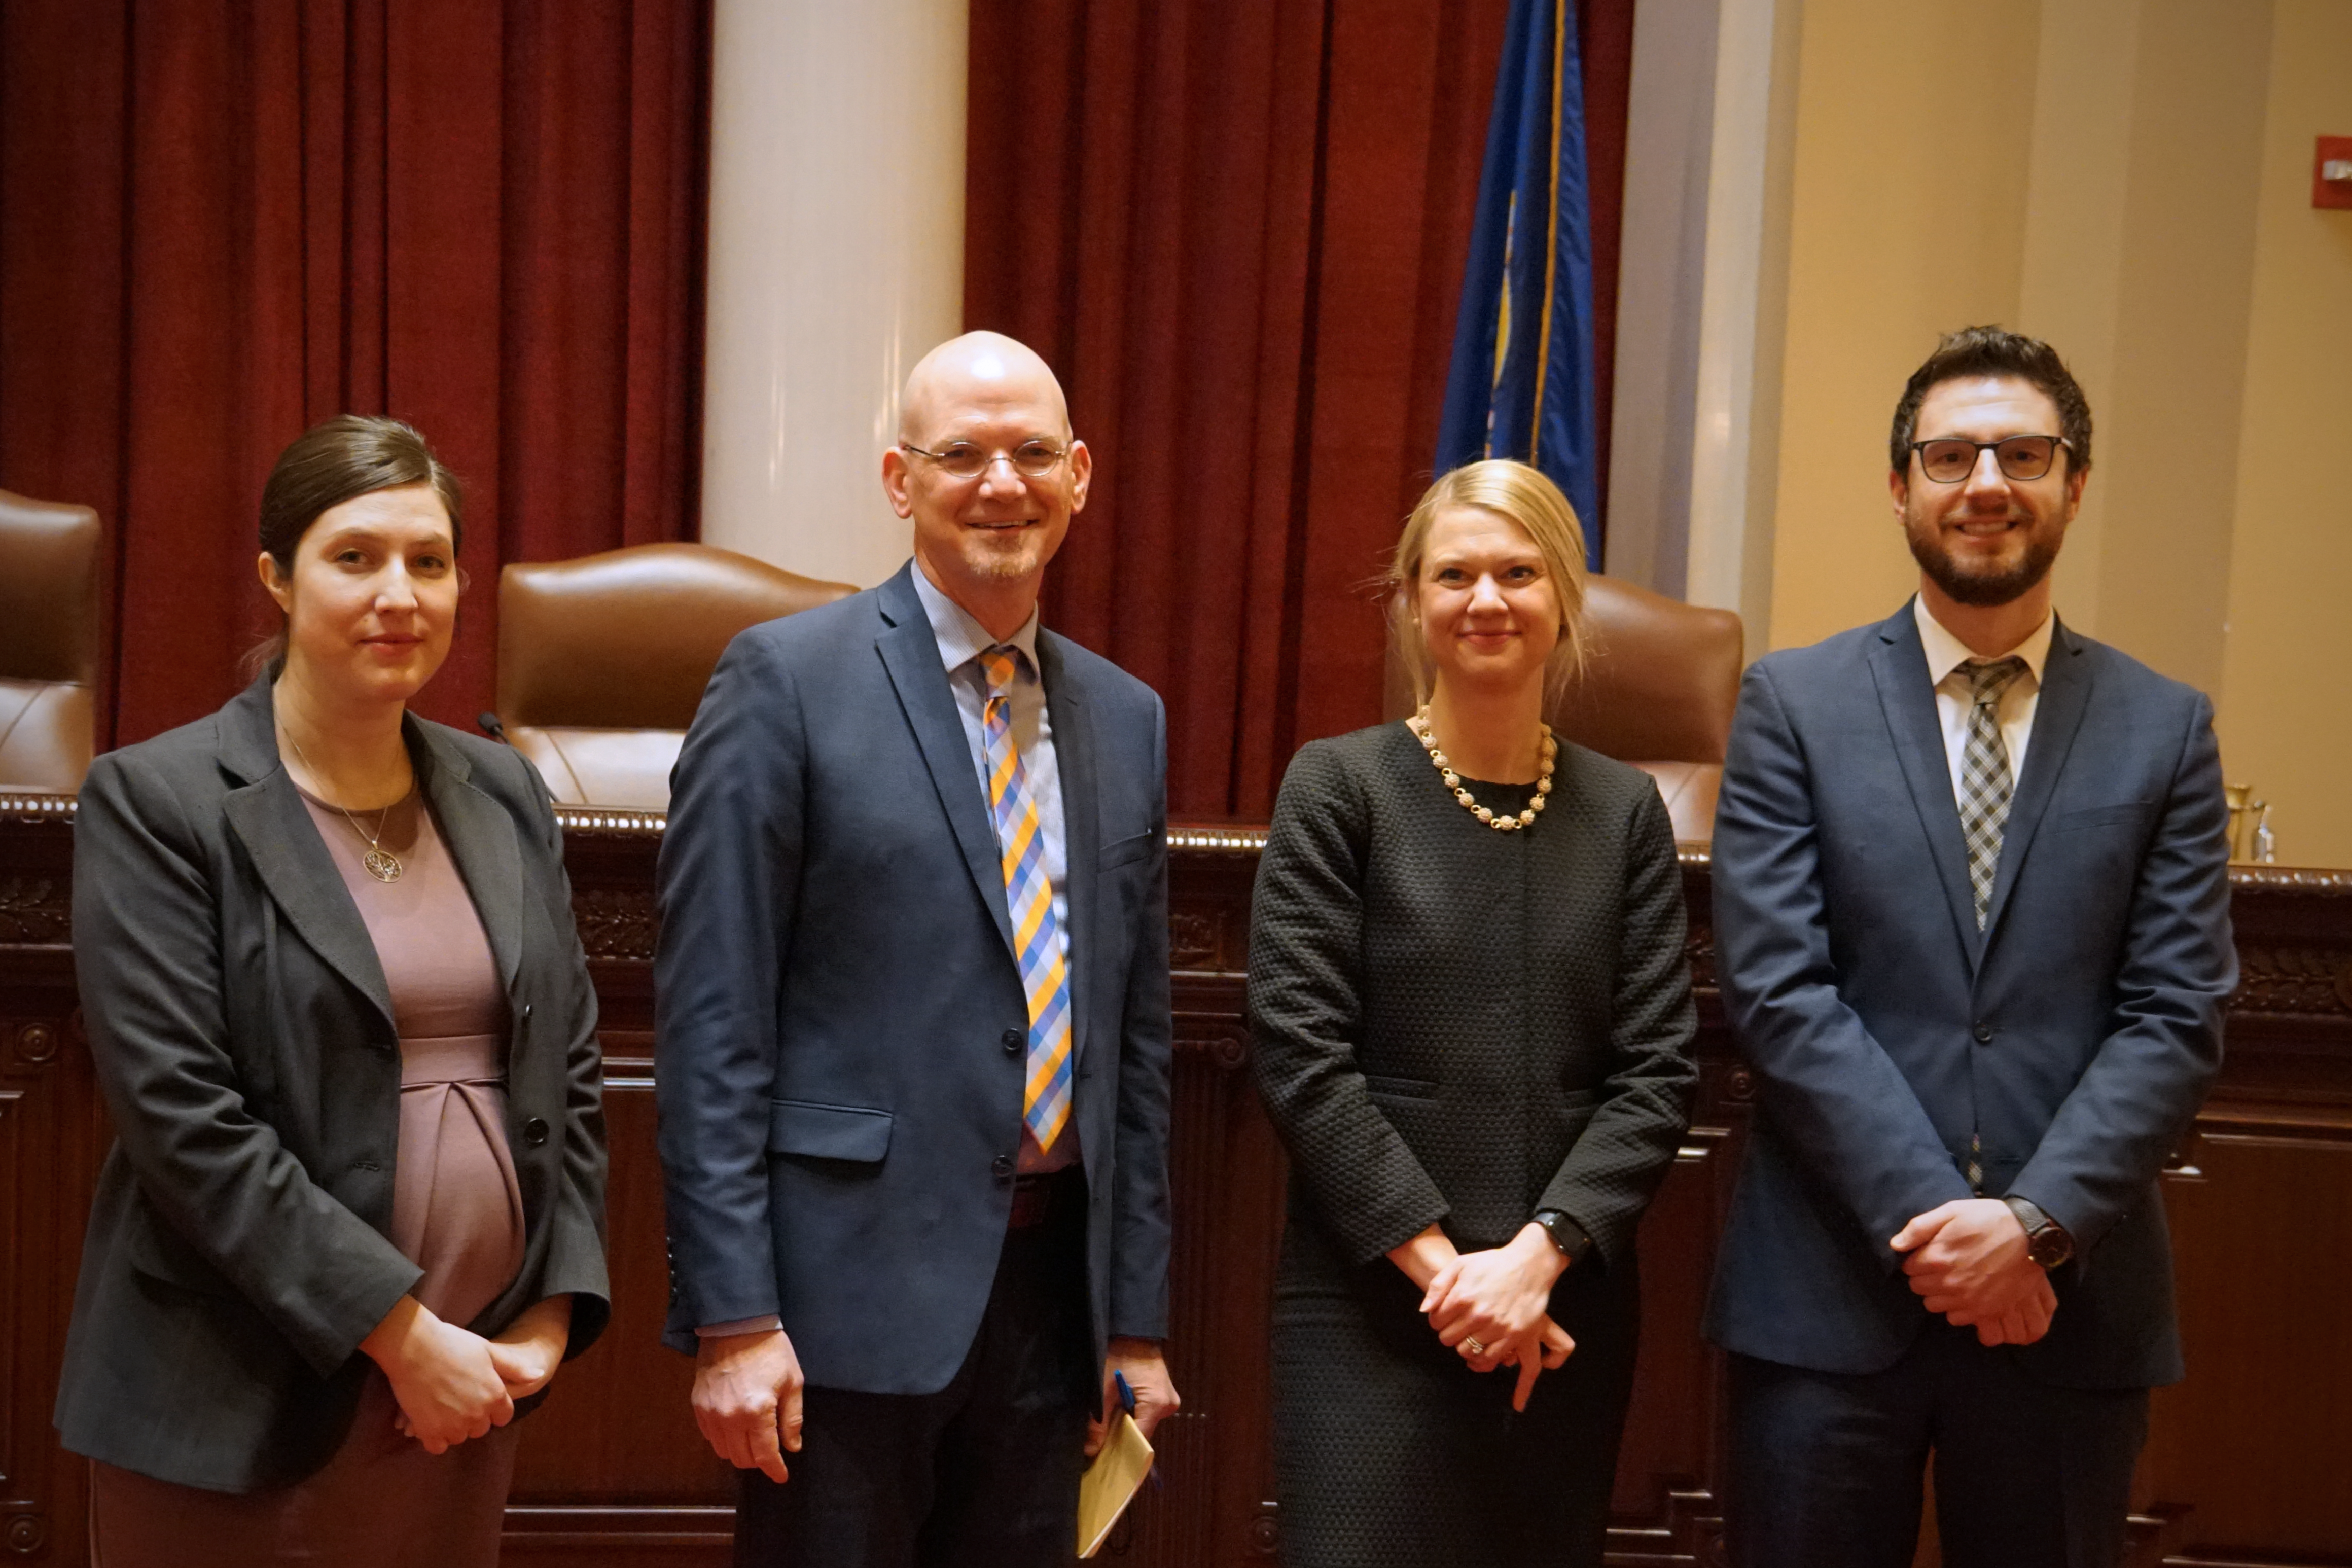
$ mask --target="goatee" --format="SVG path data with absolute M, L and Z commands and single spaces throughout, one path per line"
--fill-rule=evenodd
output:
M 2059 542 L 2029 532 L 2023 553 L 2011 565 L 1964 569 L 1933 532 L 1923 538 L 1921 532 L 1906 525 L 1905 534 L 1912 554 L 1930 580 L 1957 604 L 1988 608 L 2012 603 L 2044 579 L 2059 552 Z

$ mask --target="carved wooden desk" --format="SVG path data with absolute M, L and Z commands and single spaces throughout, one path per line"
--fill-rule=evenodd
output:
M 2233 1004 L 2226 1073 L 2168 1179 L 2192 1379 L 2160 1394 L 2139 1487 L 2136 1562 L 2180 1568 L 2352 1563 L 2352 872 L 2238 871 L 2233 900 L 2246 981 Z M 1279 1541 L 1271 1482 L 1265 1322 L 1285 1179 L 1279 1149 L 1246 1083 L 1242 979 L 1249 891 L 1262 834 L 1252 827 L 1192 827 L 1173 835 L 1171 916 L 1176 1018 L 1174 1365 L 1187 1405 L 1161 1431 L 1165 1488 L 1146 1494 L 1111 1553 L 1160 1568 L 1271 1563 Z M 717 1564 L 727 1561 L 732 1480 L 699 1442 L 686 1405 L 689 1364 L 655 1342 L 666 1296 L 659 1178 L 654 1152 L 649 966 L 655 927 L 649 882 L 659 818 L 580 811 L 565 813 L 577 913 L 602 1001 L 614 1163 L 609 1205 L 615 1319 L 601 1345 L 565 1373 L 526 1431 L 509 1524 L 510 1562 Z M 83 1468 L 56 1447 L 47 1418 L 89 1194 L 108 1137 L 76 1017 L 69 944 L 70 802 L 0 796 L 0 1561 L 85 1562 Z M 1617 1483 L 1613 1561 L 1631 1565 L 1718 1562 L 1720 1365 L 1696 1336 L 1716 1229 L 1730 1195 L 1750 1087 L 1726 1040 L 1713 994 L 1706 858 L 1685 855 L 1705 1076 L 1696 1121 L 1645 1225 L 1644 1337 L 1635 1404 Z

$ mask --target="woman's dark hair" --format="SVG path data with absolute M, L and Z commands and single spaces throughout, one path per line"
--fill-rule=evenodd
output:
M 347 501 L 379 490 L 429 484 L 448 515 L 453 553 L 462 548 L 462 488 L 456 475 L 438 460 L 420 433 L 406 423 L 386 416 L 345 414 L 321 422 L 297 437 L 281 454 L 264 486 L 259 512 L 259 543 L 283 579 L 291 577 L 298 543 L 321 514 Z M 285 656 L 285 632 L 282 626 L 242 661 L 249 673 L 275 664 Z
M 2025 381 L 2050 397 L 2059 416 L 2059 434 L 2066 443 L 2068 475 L 2088 471 L 2092 463 L 2092 419 L 2086 397 L 2055 350 L 2045 342 L 1990 325 L 1968 327 L 1943 336 L 1935 351 L 1911 376 L 1895 411 L 1890 439 L 1890 465 L 1896 473 L 1908 474 L 1919 409 L 1928 391 L 1948 381 L 1981 376 L 2010 377 Z
M 260 504 L 259 543 L 284 575 L 290 575 L 298 542 L 320 514 L 352 499 L 379 490 L 429 484 L 444 506 L 450 520 L 453 551 L 462 549 L 462 489 L 455 475 L 436 458 L 419 432 L 404 422 L 385 416 L 346 414 L 320 422 L 295 439 L 279 457 L 266 483 Z

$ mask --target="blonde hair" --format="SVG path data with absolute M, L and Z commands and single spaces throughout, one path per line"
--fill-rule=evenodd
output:
M 1548 704 L 1582 672 L 1590 646 L 1582 616 L 1587 584 L 1584 535 L 1571 504 L 1555 483 L 1540 470 L 1519 461 L 1497 458 L 1475 461 L 1443 475 L 1428 488 L 1407 520 L 1386 574 L 1391 646 L 1413 681 L 1416 704 L 1429 700 L 1434 666 L 1413 607 L 1433 524 L 1442 511 L 1471 507 L 1503 518 L 1520 527 L 1535 543 L 1559 602 L 1562 620 L 1559 641 L 1546 662 L 1546 695 Z

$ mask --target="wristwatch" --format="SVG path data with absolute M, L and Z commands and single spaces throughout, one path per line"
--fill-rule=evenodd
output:
M 2031 1201 L 2019 1196 L 2011 1195 L 2002 1198 L 2026 1232 L 2029 1260 L 2046 1270 L 2055 1268 L 2069 1261 L 2074 1254 L 2074 1240 L 2065 1229 Z
M 1582 1262 L 1593 1249 L 1594 1244 L 1589 1235 L 1562 1211 L 1554 1208 L 1536 1211 L 1532 1217 L 1534 1222 L 1544 1229 L 1553 1244 L 1571 1267 Z

